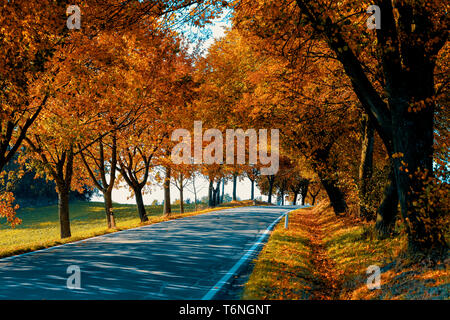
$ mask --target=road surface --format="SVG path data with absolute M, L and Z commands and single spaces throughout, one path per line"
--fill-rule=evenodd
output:
M 251 250 L 259 252 L 268 235 L 268 230 L 284 213 L 299 207 L 288 206 L 280 207 L 266 206 L 228 209 L 160 223 L 114 233 L 18 256 L 0 259 L 0 299 L 170 299 L 212 299 L 226 287 L 230 277 L 244 268 L 249 263 Z M 70 289 L 67 285 L 70 276 L 69 286 L 76 286 L 74 271 L 67 272 L 70 265 L 80 269 L 80 288 Z

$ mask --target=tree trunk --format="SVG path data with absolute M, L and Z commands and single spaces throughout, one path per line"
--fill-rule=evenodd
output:
M 68 152 L 64 152 L 62 156 L 58 165 L 57 171 L 52 171 L 52 174 L 55 180 L 57 186 L 58 196 L 58 211 L 60 223 L 60 235 L 62 239 L 67 238 L 71 236 L 70 224 L 69 211 L 69 201 L 71 185 L 73 170 L 73 162 L 74 156 L 71 148 Z M 66 164 L 64 169 L 64 163 Z
M 347 209 L 347 206 L 344 194 L 338 186 L 337 187 L 338 183 L 337 179 L 330 177 L 323 177 L 322 173 L 318 172 L 318 175 L 325 190 L 335 213 L 337 215 L 344 213 Z
M 224 192 L 225 180 L 223 177 L 222 182 L 222 189 L 221 194 L 220 203 L 223 203 L 224 201 Z
M 294 192 L 293 194 L 294 194 L 293 198 L 292 205 L 296 205 L 297 202 L 298 192 Z
M 339 215 L 345 212 L 348 208 L 346 203 L 345 196 L 341 189 L 339 188 L 339 184 L 338 177 L 336 173 L 337 169 L 336 163 L 332 160 L 330 160 L 330 151 L 333 144 L 331 143 L 325 147 L 321 149 L 316 150 L 313 155 L 314 159 L 313 165 L 318 176 L 326 192 L 332 206 L 335 214 Z M 324 169 L 316 164 L 327 164 L 327 168 Z
M 411 96 L 417 97 L 416 101 L 421 99 L 416 95 L 405 96 L 400 93 L 395 98 L 391 97 L 390 105 L 393 106 L 393 131 L 394 153 L 400 156 L 394 159 L 394 168 L 397 190 L 403 219 L 406 223 L 408 234 L 408 249 L 413 252 L 427 252 L 446 248 L 446 244 L 440 228 L 429 209 L 428 200 L 423 198 L 427 183 L 421 175 L 432 175 L 433 165 L 433 121 L 434 105 L 428 104 L 419 111 L 413 112 L 408 111 Z M 427 79 L 426 74 L 422 74 L 424 83 L 410 84 L 410 88 L 416 88 L 420 92 L 420 87 L 433 79 Z
M 250 179 L 251 183 L 251 200 L 254 200 L 254 191 L 255 183 L 254 179 Z
M 208 198 L 208 203 L 209 207 L 215 207 L 215 203 L 214 192 L 213 180 L 211 180 L 209 181 Z
M 219 180 L 216 185 L 216 188 L 214 190 L 214 194 L 215 204 L 218 205 L 220 204 L 220 181 L 222 180 Z
M 62 239 L 66 238 L 71 237 L 70 223 L 69 212 L 69 195 L 70 189 L 63 185 L 59 184 L 57 188 L 58 190 L 58 212 L 60 223 L 60 235 Z
M 112 188 L 108 188 L 108 189 L 103 192 L 103 193 L 105 204 L 106 219 L 108 228 L 116 228 L 115 218 L 113 213 L 112 200 Z
M 163 214 L 168 215 L 172 214 L 171 213 L 171 207 L 170 190 L 171 172 L 171 168 L 167 167 L 166 170 L 166 174 L 163 186 L 164 190 L 164 201 Z
M 184 189 L 182 183 L 180 186 L 180 213 L 184 213 L 184 195 L 183 197 Z
M 235 174 L 233 174 L 233 192 L 232 199 L 233 201 L 237 201 L 237 175 Z
M 194 203 L 195 213 L 197 210 L 197 200 L 198 202 L 197 196 L 197 192 L 195 182 L 195 175 L 193 175 L 192 178 L 192 184 L 194 196 Z
M 384 191 L 382 203 L 377 210 L 377 215 L 375 227 L 376 232 L 379 238 L 383 239 L 387 237 L 392 234 L 395 224 L 397 216 L 398 210 L 398 196 L 393 168 L 390 168 L 389 179 L 390 182 Z
M 312 195 L 310 192 L 311 199 L 312 197 L 312 201 L 311 205 L 314 206 L 315 204 L 316 199 L 316 195 Z
M 148 219 L 143 201 L 142 190 L 138 188 L 134 189 L 134 190 L 138 212 L 141 222 L 145 222 L 149 220 Z
M 274 184 L 275 177 L 273 176 L 267 176 L 267 178 L 269 182 L 268 199 L 268 203 L 272 203 L 273 186 Z
M 306 199 L 308 192 L 309 185 L 309 181 L 307 180 L 306 179 L 302 187 L 301 192 L 301 199 L 302 197 L 301 203 L 303 207 L 305 204 Z
M 362 131 L 362 135 L 361 158 L 359 172 L 359 202 L 360 200 L 359 211 L 360 217 L 366 220 L 373 220 L 373 215 L 371 213 L 370 207 L 371 207 L 369 191 L 369 185 L 372 177 L 373 169 L 373 160 L 374 138 L 374 129 L 372 125 L 368 115 L 364 114 L 361 121 Z

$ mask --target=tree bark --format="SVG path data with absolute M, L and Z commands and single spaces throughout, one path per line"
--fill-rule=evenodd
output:
M 292 205 L 296 205 L 297 202 L 298 192 L 294 192 L 293 194 L 294 194 L 293 198 Z
M 215 203 L 214 192 L 213 180 L 210 179 L 209 183 L 208 196 L 208 203 L 209 207 L 215 207 Z
M 308 192 L 309 185 L 309 181 L 307 180 L 305 180 L 303 185 L 301 189 L 301 196 L 302 202 L 301 202 L 304 207 L 305 203 Z
M 272 203 L 273 185 L 274 187 L 275 176 L 273 175 L 269 175 L 271 176 L 267 176 L 268 182 L 269 182 L 268 199 L 268 203 Z
M 310 193 L 311 199 L 312 197 L 312 201 L 311 205 L 314 206 L 315 204 L 316 199 L 316 195 L 314 195 Z
M 336 173 L 337 170 L 336 163 L 329 159 L 330 157 L 330 151 L 333 143 L 330 144 L 321 149 L 316 150 L 313 155 L 314 161 L 315 170 L 326 192 L 334 211 L 336 215 L 340 215 L 346 211 L 348 207 L 345 199 L 345 195 L 339 187 L 338 177 Z M 326 172 L 321 166 L 317 166 L 318 163 L 327 164 Z
M 394 168 L 397 190 L 403 219 L 406 223 L 408 234 L 408 249 L 413 252 L 427 252 L 436 250 L 440 251 L 447 247 L 439 227 L 435 221 L 432 213 L 428 209 L 427 199 L 422 198 L 426 189 L 427 183 L 425 179 L 420 177 L 420 174 L 432 175 L 433 169 L 433 122 L 434 104 L 429 104 L 417 112 L 408 112 L 408 103 L 411 99 L 411 95 L 405 96 L 400 93 L 391 98 L 391 104 L 393 108 L 393 131 L 394 153 L 400 156 L 394 159 Z M 423 83 L 417 83 L 416 91 L 420 93 L 422 85 L 432 80 L 425 73 L 421 75 L 424 79 Z M 421 98 L 414 94 L 418 101 Z M 424 207 L 426 211 L 421 211 Z
M 221 180 L 219 180 L 216 185 L 216 188 L 214 190 L 214 194 L 215 204 L 218 205 L 220 204 L 220 186 Z
M 221 192 L 220 203 L 223 203 L 224 201 L 224 192 L 225 180 L 223 177 L 222 182 L 222 190 Z
M 254 179 L 250 179 L 251 183 L 251 200 L 254 200 L 254 191 L 255 183 Z
M 105 203 L 106 220 L 107 222 L 108 228 L 116 228 L 115 218 L 113 213 L 112 198 L 112 188 L 109 188 L 103 192 L 104 199 Z
M 69 211 L 69 205 L 71 184 L 73 172 L 73 163 L 74 157 L 73 150 L 71 147 L 67 152 L 63 152 L 57 167 L 56 171 L 52 171 L 52 174 L 55 180 L 57 186 L 58 196 L 58 211 L 60 222 L 60 232 L 61 238 L 66 238 L 71 236 L 70 224 Z M 64 163 L 66 164 L 64 169 Z
M 338 182 L 336 178 L 332 177 L 324 177 L 322 173 L 319 172 L 318 175 L 330 201 L 332 207 L 336 215 L 339 215 L 347 211 L 347 206 L 344 194 L 338 186 Z
M 368 114 L 363 114 L 361 122 L 362 135 L 361 156 L 359 172 L 359 202 L 360 200 L 359 211 L 360 217 L 366 220 L 373 220 L 374 217 L 370 214 L 371 210 L 370 209 L 371 205 L 368 194 L 369 190 L 369 185 L 372 177 L 373 171 L 373 161 L 374 139 L 374 129 L 369 118 Z
M 70 221 L 69 214 L 69 197 L 70 189 L 63 185 L 59 184 L 57 185 L 58 191 L 58 212 L 60 223 L 60 235 L 62 239 L 66 238 L 71 237 Z
M 180 187 L 179 193 L 180 191 L 180 213 L 184 213 L 184 188 L 182 184 Z
M 237 201 L 237 174 L 233 174 L 233 192 L 232 199 L 233 201 Z
M 145 222 L 149 220 L 148 219 L 145 208 L 143 200 L 142 191 L 142 189 L 136 188 L 134 190 L 138 212 L 141 222 Z
M 398 210 L 398 196 L 394 172 L 394 170 L 391 166 L 389 176 L 389 184 L 385 189 L 383 195 L 383 199 L 381 204 L 377 210 L 377 215 L 375 227 L 376 232 L 379 238 L 383 239 L 390 236 L 392 234 L 395 224 L 397 216 Z
M 198 202 L 197 195 L 197 191 L 195 181 L 195 175 L 196 174 L 192 175 L 192 184 L 194 196 L 194 206 L 196 212 L 197 210 L 197 200 Z
M 171 168 L 167 167 L 166 170 L 166 174 L 163 186 L 164 190 L 164 201 L 163 214 L 168 215 L 172 214 L 171 213 L 171 207 L 170 190 L 171 172 Z

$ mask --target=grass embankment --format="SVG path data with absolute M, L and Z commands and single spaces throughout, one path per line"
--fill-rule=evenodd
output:
M 450 271 L 448 267 L 448 260 L 437 264 L 430 261 L 412 259 L 405 254 L 406 237 L 401 233 L 394 238 L 379 240 L 374 237 L 368 224 L 336 217 L 330 208 L 323 206 L 315 208 L 301 209 L 290 213 L 289 230 L 284 230 L 284 223 L 280 223 L 275 229 L 258 259 L 243 294 L 243 299 L 449 299 L 450 283 Z M 381 269 L 381 289 L 369 290 L 366 284 L 368 276 L 366 272 L 370 265 L 378 265 Z
M 164 221 L 201 214 L 217 210 L 235 207 L 252 205 L 251 201 L 238 201 L 223 204 L 215 208 L 199 207 L 200 211 L 194 211 L 194 205 L 185 205 L 185 213 L 181 214 L 179 205 L 172 205 L 172 214 L 168 216 L 162 215 L 163 210 L 161 205 L 157 206 L 145 206 L 150 221 L 141 223 L 137 213 L 136 205 L 120 204 L 114 204 L 114 214 L 116 219 L 117 229 L 107 229 L 103 202 L 75 202 L 70 204 L 70 216 L 72 237 L 60 240 L 58 210 L 56 205 L 34 208 L 19 209 L 18 217 L 22 219 L 22 223 L 14 228 L 0 223 L 0 258 L 46 248 L 53 246 L 76 241 L 100 235 Z

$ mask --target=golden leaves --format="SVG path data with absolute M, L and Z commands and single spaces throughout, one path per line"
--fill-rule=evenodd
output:
M 14 196 L 13 196 L 12 192 L 2 192 L 0 195 L 0 217 L 8 219 L 7 220 L 7 221 L 11 226 L 13 228 L 18 224 L 20 224 L 22 220 L 17 217 L 16 216 L 16 212 L 19 208 L 19 205 L 15 205 L 13 204 L 15 200 Z

